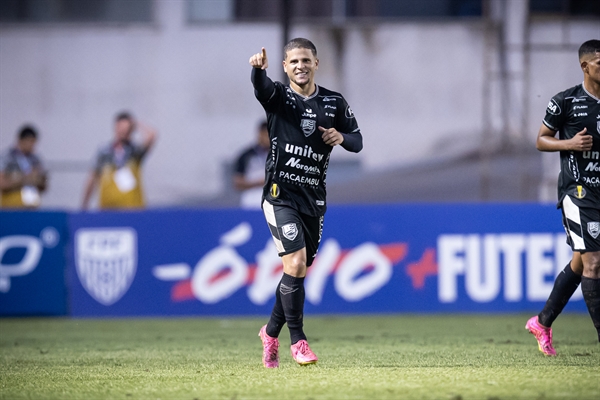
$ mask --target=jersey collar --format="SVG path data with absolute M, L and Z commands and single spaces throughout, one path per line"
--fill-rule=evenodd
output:
M 598 98 L 591 94 L 585 87 L 584 83 L 582 83 L 582 87 L 586 94 L 598 102 L 600 102 L 600 98 Z
M 291 85 L 289 85 L 289 88 L 296 94 L 301 97 L 302 97 L 303 100 L 308 100 L 313 98 L 317 96 L 319 92 L 319 87 L 316 83 L 315 85 L 315 92 L 311 95 L 307 97 L 295 91 Z

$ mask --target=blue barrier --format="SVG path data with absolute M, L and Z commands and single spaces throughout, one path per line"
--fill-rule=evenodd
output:
M 306 282 L 306 313 L 440 312 L 497 312 L 536 311 L 541 308 L 552 287 L 554 277 L 569 261 L 571 254 L 566 244 L 558 210 L 553 207 L 530 204 L 498 205 L 475 204 L 471 205 L 415 205 L 333 206 L 327 212 L 321 248 Z M 281 265 L 261 212 L 234 210 L 152 210 L 143 212 L 114 212 L 73 214 L 68 218 L 71 237 L 68 266 L 69 303 L 72 316 L 256 315 L 269 313 L 272 307 L 274 291 L 281 274 Z M 569 310 L 586 311 L 579 290 L 568 306 Z
M 62 212 L 0 212 L 0 315 L 67 315 L 67 291 L 65 283 L 65 250 L 68 236 L 67 227 L 67 214 Z

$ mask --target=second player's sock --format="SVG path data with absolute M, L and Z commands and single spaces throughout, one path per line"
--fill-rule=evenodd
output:
M 545 327 L 550 327 L 554 321 L 562 311 L 579 285 L 582 278 L 573 271 L 569 262 L 560 274 L 556 277 L 552 291 L 543 309 L 538 316 L 538 322 Z
M 582 277 L 581 285 L 584 298 L 590 315 L 598 334 L 598 339 L 600 342 L 600 279 L 595 279 L 584 277 Z
M 303 310 L 305 297 L 304 284 L 304 278 L 298 278 L 284 273 L 279 289 L 281 296 L 281 301 L 285 315 L 285 319 L 288 325 L 292 344 L 296 343 L 300 340 L 306 340 L 306 337 L 303 331 Z
M 284 311 L 281 300 L 281 296 L 280 292 L 281 280 L 276 289 L 276 301 L 273 308 L 268 324 L 267 322 L 266 332 L 268 336 L 274 337 L 278 337 L 282 328 L 286 321 Z

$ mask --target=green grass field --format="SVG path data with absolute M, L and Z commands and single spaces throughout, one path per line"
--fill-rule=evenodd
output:
M 523 328 L 529 315 L 474 316 L 414 316 L 324 317 L 306 316 L 306 329 L 311 346 L 320 359 L 318 365 L 298 367 L 289 356 L 289 338 L 286 327 L 281 338 L 281 367 L 275 370 L 266 370 L 261 363 L 261 345 L 257 333 L 266 318 L 200 319 L 140 319 L 84 320 L 43 318 L 29 319 L 0 319 L 0 399 L 7 399 L 223 399 L 481 399 L 600 399 L 600 346 L 589 317 L 585 314 L 568 314 L 560 317 L 554 324 L 557 357 L 547 359 L 539 352 L 534 337 Z

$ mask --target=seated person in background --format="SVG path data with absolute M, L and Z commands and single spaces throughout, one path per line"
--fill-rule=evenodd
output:
M 1 193 L 0 204 L 1 208 L 26 208 L 33 209 L 39 207 L 41 203 L 41 198 L 40 194 L 47 189 L 47 174 L 42 165 L 40 160 L 34 151 L 38 136 L 36 130 L 30 126 L 24 126 L 19 132 L 16 146 L 10 149 L 5 153 L 0 156 L 0 189 Z
M 151 128 L 135 121 L 129 113 L 123 111 L 115 118 L 114 135 L 114 140 L 98 152 L 94 168 L 86 184 L 82 206 L 84 210 L 88 208 L 91 197 L 96 187 L 99 186 L 99 209 L 141 208 L 145 206 L 141 178 L 141 164 L 146 155 L 153 145 L 156 139 L 156 132 Z M 138 124 L 143 136 L 141 145 L 134 144 L 130 139 L 136 128 Z
M 240 207 L 246 209 L 261 209 L 261 203 L 263 188 L 265 180 L 265 163 L 269 151 L 270 143 L 266 120 L 259 125 L 257 141 L 254 145 L 244 150 L 237 159 L 234 166 L 233 184 L 236 189 L 242 192 L 240 200 Z

